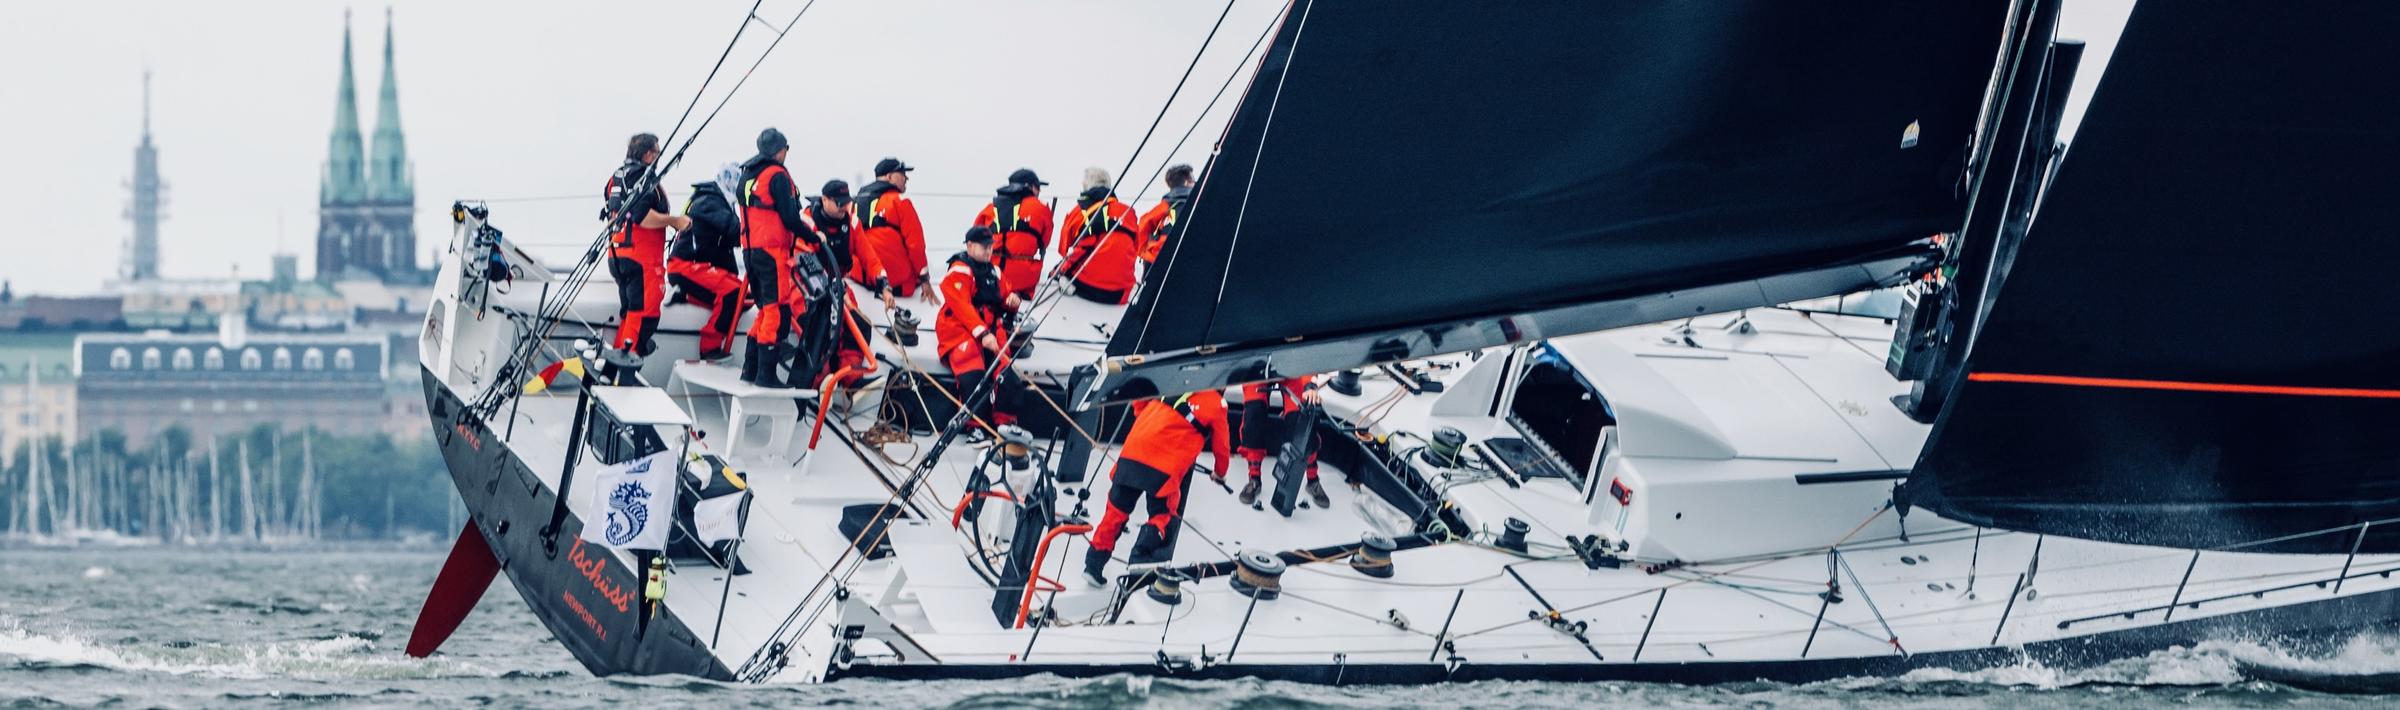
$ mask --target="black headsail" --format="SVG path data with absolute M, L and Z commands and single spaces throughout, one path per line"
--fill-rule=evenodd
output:
M 1208 170 L 1186 229 L 1148 277 L 1110 345 L 1101 381 L 1085 401 L 1214 387 L 1275 374 L 1315 372 L 1844 292 L 1898 280 L 1925 265 L 1924 239 L 1961 223 L 1960 174 L 2008 16 L 2004 1 L 1836 3 L 1342 2 L 1299 1 L 1289 10 Z
M 2400 66 L 2386 33 L 2400 22 L 2400 4 L 2363 2 L 2314 4 L 2296 12 L 2264 12 L 2238 3 L 2143 3 L 2135 10 L 2071 147 L 2024 237 L 1967 359 L 1967 367 L 1907 488 L 1910 501 L 1955 519 L 1998 527 L 2129 543 L 2213 547 L 2300 536 L 2248 549 L 2286 551 L 2400 551 L 2400 524 L 2306 536 L 2311 532 L 2400 516 L 2400 327 L 2400 295 L 2391 286 L 2400 251 L 2391 226 L 2400 214 L 2400 138 L 2390 114 L 2400 103 L 2400 84 L 2383 79 Z

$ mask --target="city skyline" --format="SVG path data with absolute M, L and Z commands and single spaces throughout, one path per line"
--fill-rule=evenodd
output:
M 0 123 L 28 144 L 22 160 L 41 169 L 0 174 L 0 190 L 55 196 L 18 226 L 21 234 L 61 247 L 30 250 L 0 268 L 18 294 L 91 295 L 117 276 L 132 226 L 123 219 L 130 153 L 139 140 L 140 73 L 153 72 L 153 126 L 162 176 L 174 187 L 159 243 L 162 278 L 266 278 L 273 253 L 291 253 L 314 265 L 317 204 L 337 85 L 343 13 L 355 15 L 361 62 L 370 73 L 383 3 L 270 3 L 227 10 L 146 1 L 14 8 L 26 21 L 0 31 L 0 60 L 63 70 L 0 78 L 0 96 L 27 97 L 19 105 L 76 106 L 73 112 L 10 113 Z M 900 155 L 920 166 L 921 209 L 944 246 L 1006 172 L 1022 165 L 1069 178 L 1091 164 L 1118 171 L 1223 6 L 1067 1 L 1005 7 L 822 2 L 811 10 L 694 147 L 669 184 L 678 187 L 748 155 L 757 128 L 775 124 L 794 136 L 794 169 L 806 177 L 855 179 L 882 155 Z M 599 187 L 634 131 L 668 133 L 749 3 L 713 0 L 660 9 L 626 1 L 555 10 L 437 1 L 394 3 L 402 116 L 416 173 L 417 260 L 448 241 L 447 204 L 459 198 L 497 199 L 499 225 L 565 259 L 592 236 Z M 1242 2 L 1159 133 L 1180 132 L 1277 9 L 1277 2 Z M 768 0 L 699 113 L 705 112 L 774 35 L 805 2 Z M 868 82 L 864 69 L 879 52 L 853 28 L 887 23 L 895 29 L 882 53 L 903 76 Z M 1025 70 L 995 73 L 988 27 L 1022 27 L 1004 42 Z M 611 74 L 604 63 L 625 53 L 624 17 L 648 29 L 638 60 Z M 1203 125 L 1178 159 L 1199 160 L 1217 129 Z M 1071 97 L 1086 86 L 1117 87 L 1111 100 L 1076 102 Z M 613 85 L 644 86 L 637 96 L 611 96 Z M 1162 157 L 1145 157 L 1136 172 L 1145 177 Z M 364 94 L 378 76 L 355 76 Z M 1012 111 L 970 110 L 1006 103 Z
M 153 127 L 162 177 L 173 186 L 159 243 L 160 276 L 171 279 L 268 277 L 273 254 L 290 253 L 314 265 L 319 196 L 346 13 L 354 14 L 368 62 L 384 4 L 289 1 L 224 8 L 139 1 L 13 7 L 22 20 L 0 30 L 0 61 L 58 69 L 0 77 L 0 99 L 44 109 L 0 115 L 0 125 L 23 146 L 18 169 L 0 172 L 0 191 L 42 197 L 12 230 L 36 245 L 0 266 L 17 294 L 97 294 L 127 261 L 129 154 L 140 140 L 141 74 L 153 72 Z M 1094 164 L 1118 171 L 1222 8 L 1211 4 L 1058 0 L 993 7 L 934 3 L 857 3 L 829 0 L 815 6 L 695 146 L 668 183 L 678 187 L 748 155 L 756 128 L 775 124 L 794 136 L 794 170 L 805 179 L 858 178 L 879 156 L 898 155 L 921 167 L 914 188 L 938 251 L 1010 168 L 1032 167 L 1057 183 Z M 448 240 L 447 205 L 456 198 L 495 199 L 495 223 L 552 258 L 568 258 L 592 236 L 598 187 L 633 131 L 669 131 L 747 4 L 713 0 L 660 9 L 635 2 L 589 3 L 562 10 L 426 0 L 393 4 L 399 42 L 409 44 L 396 69 L 415 173 L 417 261 Z M 1242 49 L 1273 19 L 1280 2 L 1238 1 L 1219 36 L 1125 183 L 1128 199 L 1160 163 L 1202 161 L 1232 102 L 1198 116 L 1217 84 L 1241 67 Z M 2085 72 L 2095 80 L 2131 3 L 2121 0 L 2078 0 L 2067 7 L 2062 34 L 2092 41 Z M 726 87 L 803 0 L 768 0 L 727 63 Z M 1164 148 L 1197 120 L 1191 143 L 1171 157 Z M 636 17 L 646 33 L 627 41 L 624 17 Z M 609 71 L 612 57 L 641 55 Z

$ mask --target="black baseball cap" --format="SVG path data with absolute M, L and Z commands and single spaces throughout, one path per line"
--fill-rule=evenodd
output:
M 914 166 L 909 166 L 899 159 L 890 156 L 879 161 L 874 168 L 874 174 L 879 176 L 896 172 L 909 172 L 914 170 Z
M 964 241 L 968 243 L 992 244 L 995 238 L 991 229 L 983 226 L 972 226 L 965 232 Z
M 1007 179 L 1010 184 L 1045 186 L 1050 184 L 1040 180 L 1038 176 L 1032 169 L 1021 168 L 1012 172 Z
M 849 205 L 852 201 L 851 192 L 847 182 L 839 179 L 833 179 L 825 183 L 819 192 L 822 197 L 841 205 Z

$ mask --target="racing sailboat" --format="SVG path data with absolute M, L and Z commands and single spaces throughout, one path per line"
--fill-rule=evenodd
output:
M 906 319 L 864 310 L 872 385 L 760 390 L 696 354 L 694 308 L 667 308 L 659 352 L 636 363 L 589 348 L 614 319 L 586 264 L 556 276 L 498 232 L 488 207 L 463 203 L 420 346 L 431 418 L 461 496 L 473 512 L 422 612 L 409 652 L 432 653 L 502 571 L 566 649 L 596 675 L 676 673 L 746 682 L 1143 673 L 1347 683 L 1484 679 L 1799 680 L 2017 662 L 2092 663 L 2229 634 L 2312 642 L 2400 620 L 2395 376 L 2400 334 L 2336 327 L 2392 310 L 2373 275 L 2400 247 L 2371 237 L 2400 138 L 2369 120 L 2396 89 L 2327 69 L 2389 66 L 2374 32 L 2400 12 L 2372 5 L 2260 14 L 2235 5 L 2145 4 L 2136 9 L 2069 154 L 2054 139 L 2079 45 L 2056 41 L 2057 2 L 1635 5 L 1535 3 L 1458 16 L 1437 5 L 1296 2 L 1280 15 L 1181 231 L 1126 306 L 1037 298 L 1021 358 L 1031 435 L 962 443 L 989 385 L 962 390 Z M 1283 448 L 1271 494 L 1254 508 L 1195 482 L 1172 559 L 1090 586 L 1073 578 L 1128 400 L 1343 370 L 1313 431 Z M 646 456 L 676 462 L 678 508 L 654 583 L 637 553 L 583 540 L 609 502 L 590 477 Z M 1329 472 L 1331 506 L 1302 500 L 1293 468 L 1313 439 Z M 1324 164 L 1388 179 L 1370 194 L 1322 187 Z M 550 360 L 582 374 L 534 393 L 524 379 Z M 739 501 L 732 539 L 695 509 Z M 1439 196 L 1432 210 L 1392 204 L 1392 195 Z M 1405 31 L 1439 12 L 1444 33 Z M 1300 288 L 1229 288 L 1237 278 Z

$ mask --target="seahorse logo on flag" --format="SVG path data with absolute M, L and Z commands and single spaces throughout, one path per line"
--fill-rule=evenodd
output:
M 647 501 L 653 494 L 638 480 L 627 480 L 616 487 L 609 495 L 609 509 L 605 536 L 608 544 L 615 546 L 627 545 L 642 534 L 649 516 Z M 626 472 L 629 476 L 646 473 L 652 461 L 646 459 L 634 465 Z

